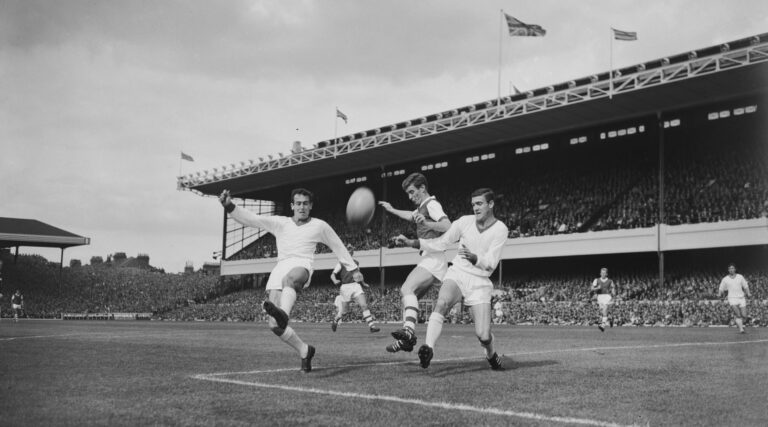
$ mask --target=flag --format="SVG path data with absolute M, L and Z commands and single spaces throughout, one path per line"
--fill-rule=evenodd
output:
M 514 89 L 514 94 L 517 95 L 521 94 L 520 90 L 514 85 L 512 85 L 513 91 Z
M 546 34 L 546 30 L 541 27 L 542 26 L 531 24 L 526 24 L 519 20 L 505 13 L 505 15 L 507 22 L 510 36 L 535 36 L 533 37 L 543 36 Z
M 636 41 L 637 39 L 637 33 L 635 32 L 623 31 L 612 28 L 611 28 L 613 32 L 614 36 L 614 39 L 624 41 Z
M 186 160 L 192 162 L 194 161 L 193 157 L 183 152 L 181 152 L 181 158 L 182 160 Z
M 336 116 L 339 118 L 343 119 L 346 125 L 348 119 L 347 115 L 346 115 L 337 108 L 336 111 Z

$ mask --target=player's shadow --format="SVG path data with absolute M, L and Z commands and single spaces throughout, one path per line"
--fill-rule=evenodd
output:
M 491 370 L 487 361 L 479 360 L 481 361 L 472 361 L 452 364 L 448 366 L 443 366 L 439 363 L 432 364 L 429 369 L 433 377 L 444 377 L 463 374 L 466 373 Z M 504 356 L 502 362 L 504 367 L 504 371 L 512 371 L 520 369 L 534 368 L 544 366 L 559 364 L 559 362 L 552 360 L 528 361 L 516 361 Z

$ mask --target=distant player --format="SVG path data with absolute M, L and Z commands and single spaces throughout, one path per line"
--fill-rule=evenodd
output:
M 444 252 L 422 253 L 422 259 L 416 267 L 410 273 L 401 287 L 401 292 L 403 308 L 403 328 L 391 334 L 397 340 L 386 347 L 387 352 L 412 351 L 417 341 L 415 333 L 415 326 L 419 317 L 418 300 L 434 285 L 439 284 L 447 270 L 447 260 Z M 402 187 L 416 207 L 414 211 L 400 210 L 393 208 L 391 204 L 385 201 L 378 202 L 386 211 L 404 220 L 415 223 L 417 237 L 426 239 L 438 237 L 448 230 L 451 224 L 440 203 L 428 191 L 428 185 L 426 177 L 419 173 L 411 173 L 402 183 Z
M 375 324 L 373 317 L 367 305 L 367 301 L 362 286 L 369 288 L 368 284 L 364 282 L 359 282 L 355 280 L 352 273 L 344 267 L 341 263 L 337 263 L 330 276 L 332 282 L 337 285 L 340 285 L 340 293 L 336 298 L 334 304 L 337 309 L 337 313 L 331 325 L 333 332 L 336 332 L 338 326 L 344 314 L 348 312 L 350 303 L 353 298 L 356 301 L 363 313 L 363 319 L 368 325 L 370 332 L 378 332 L 381 330 Z M 348 245 L 350 255 L 354 254 L 353 248 Z M 359 266 L 358 260 L 353 261 Z
M 14 322 L 18 322 L 19 317 L 23 309 L 24 302 L 23 297 L 18 288 L 11 297 L 11 308 L 14 313 Z
M 304 343 L 288 324 L 290 314 L 296 300 L 296 292 L 308 286 L 312 275 L 314 255 L 317 243 L 323 243 L 329 247 L 353 276 L 355 281 L 364 281 L 363 276 L 336 232 L 325 221 L 309 216 L 313 203 L 313 194 L 308 190 L 300 188 L 292 190 L 291 201 L 292 217 L 258 215 L 236 206 L 232 201 L 228 190 L 224 190 L 218 199 L 233 219 L 246 226 L 262 228 L 275 236 L 278 253 L 278 261 L 271 273 L 267 282 L 268 299 L 263 304 L 264 309 L 270 316 L 269 325 L 273 333 L 298 352 L 301 358 L 301 369 L 305 372 L 311 372 L 311 361 L 315 353 L 315 348 Z
M 601 320 L 598 324 L 598 327 L 602 333 L 609 324 L 608 309 L 616 293 L 615 285 L 612 279 L 608 278 L 608 269 L 604 267 L 600 271 L 600 277 L 594 279 L 590 288 L 593 292 L 597 293 L 597 300 L 601 316 Z M 610 322 L 610 326 L 613 327 L 613 321 L 611 318 Z
M 722 297 L 727 291 L 727 299 L 735 318 L 735 321 L 741 333 L 745 333 L 743 322 L 747 318 L 746 299 L 751 297 L 747 281 L 741 274 L 736 273 L 736 265 L 731 262 L 728 266 L 728 275 L 723 278 L 719 286 L 718 297 Z
M 408 239 L 400 234 L 396 239 L 399 243 L 429 252 L 442 252 L 451 244 L 459 242 L 459 250 L 445 276 L 433 311 L 429 318 L 425 342 L 418 351 L 421 367 L 428 368 L 433 357 L 435 344 L 441 333 L 445 317 L 451 308 L 463 299 L 472 316 L 475 327 L 475 332 L 485 352 L 486 358 L 493 370 L 504 370 L 501 359 L 494 349 L 491 328 L 491 296 L 493 285 L 489 277 L 498 265 L 503 247 L 507 240 L 508 230 L 504 223 L 496 219 L 493 211 L 495 195 L 491 189 L 481 188 L 471 193 L 471 204 L 475 215 L 466 215 L 454 221 L 448 231 L 438 238 L 432 239 Z
M 504 319 L 503 305 L 500 298 L 498 298 L 493 305 L 494 316 L 493 317 L 493 323 L 495 324 L 499 324 L 503 323 Z

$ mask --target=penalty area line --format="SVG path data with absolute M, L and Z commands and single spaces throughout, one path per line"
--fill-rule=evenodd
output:
M 193 379 L 254 387 L 265 388 L 338 397 L 390 402 L 402 404 L 410 404 L 425 407 L 495 415 L 521 418 L 539 421 L 608 427 L 622 426 L 624 425 L 596 420 L 568 417 L 550 416 L 528 412 L 522 412 L 490 407 L 481 407 L 464 404 L 445 402 L 434 402 L 417 399 L 402 398 L 394 396 L 344 392 L 306 387 L 302 387 L 244 381 L 224 378 L 214 377 L 209 374 L 193 375 Z
M 561 349 L 533 351 L 529 352 L 522 352 L 504 353 L 503 357 L 525 356 L 575 352 L 600 351 L 613 351 L 652 349 L 675 347 L 698 346 L 737 345 L 744 344 L 763 343 L 768 342 L 768 338 L 759 340 L 743 341 L 705 342 L 677 343 L 646 345 L 569 348 Z M 347 364 L 346 365 L 316 366 L 314 370 L 337 369 L 345 368 L 364 367 L 417 364 L 417 361 L 409 360 L 401 361 Z M 298 371 L 297 367 L 281 368 L 265 370 L 238 371 L 201 374 L 208 377 L 215 377 L 239 375 L 254 375 Z M 473 360 L 486 360 L 483 358 L 475 356 L 462 357 L 432 360 L 432 364 L 464 361 Z

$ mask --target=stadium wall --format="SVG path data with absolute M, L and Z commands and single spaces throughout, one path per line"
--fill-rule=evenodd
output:
M 625 230 L 615 230 L 522 238 L 508 239 L 502 253 L 502 259 L 523 259 L 586 255 L 686 250 L 768 244 L 768 217 L 754 219 L 713 223 L 687 224 L 672 226 L 663 225 L 648 228 Z M 383 250 L 357 251 L 354 255 L 362 268 L 391 267 L 417 264 L 420 258 L 417 251 L 407 248 L 396 248 Z M 234 275 L 264 273 L 270 273 L 276 262 L 275 258 L 222 261 L 221 275 Z M 314 270 L 330 270 L 336 265 L 338 259 L 332 254 L 319 254 L 315 256 Z M 456 255 L 456 248 L 447 250 L 449 259 Z

